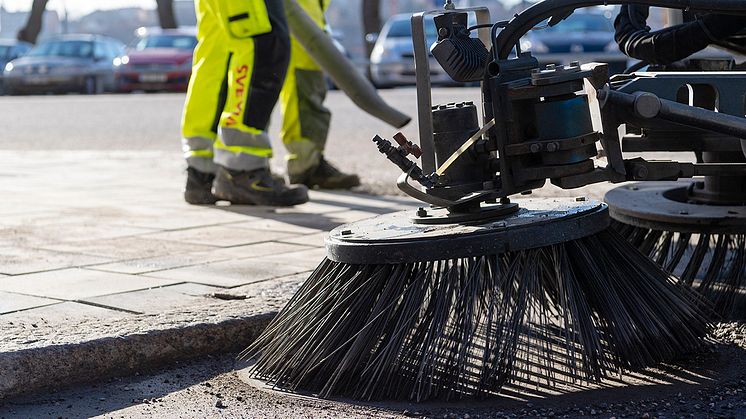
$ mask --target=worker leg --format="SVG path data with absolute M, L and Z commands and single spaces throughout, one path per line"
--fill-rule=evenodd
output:
M 226 101 L 227 83 L 227 68 L 230 56 L 227 37 L 219 22 L 213 6 L 209 0 L 195 0 L 195 7 L 197 22 L 197 36 L 198 42 L 194 52 L 193 67 L 182 115 L 182 122 L 181 126 L 183 151 L 189 167 L 205 173 L 214 173 L 216 169 L 213 160 L 213 143 L 216 137 L 219 118 Z
M 318 166 L 321 160 L 328 135 L 331 112 L 323 105 L 327 90 L 323 73 L 303 49 L 295 39 L 292 39 L 291 59 L 286 78 L 281 95 L 281 101 L 283 116 L 283 125 L 281 131 L 281 136 L 283 143 L 288 151 L 287 159 L 288 173 L 292 183 L 303 182 L 302 177 L 311 172 Z
M 288 151 L 287 162 L 290 183 L 302 183 L 308 186 L 317 186 L 330 189 L 349 188 L 359 185 L 359 178 L 355 175 L 343 173 L 324 159 L 323 155 L 329 131 L 331 113 L 323 104 L 327 91 L 326 81 L 322 70 L 296 39 L 292 37 L 291 58 L 288 72 L 281 95 L 281 102 L 283 114 L 283 124 L 281 132 L 282 141 Z M 309 16 L 313 20 L 321 27 L 325 26 L 323 11 L 327 3 L 316 0 L 298 0 L 299 4 Z
M 226 102 L 218 122 L 218 133 L 214 146 L 215 151 L 214 162 L 219 166 L 212 192 L 218 197 L 237 204 L 293 205 L 308 201 L 307 188 L 289 188 L 273 179 L 269 170 L 269 159 L 272 155 L 271 145 L 266 129 L 284 81 L 290 56 L 290 40 L 282 0 L 214 0 L 219 7 L 220 22 L 224 25 L 231 55 L 228 65 L 227 90 Z
M 266 131 L 272 111 L 279 95 L 286 72 L 289 59 L 289 36 L 281 0 L 266 0 L 266 11 L 272 26 L 270 32 L 248 37 L 230 37 L 231 60 L 229 64 L 228 77 L 227 100 L 218 124 L 218 136 L 215 146 L 215 163 L 233 170 L 245 171 L 269 167 L 268 159 L 272 156 L 271 145 Z M 230 0 L 221 0 L 225 6 L 224 13 L 231 20 Z
M 230 55 L 225 32 L 220 24 L 212 0 L 195 0 L 195 9 L 197 20 L 197 35 L 198 43 L 194 52 L 192 72 L 182 115 L 181 132 L 184 155 L 188 165 L 186 186 L 184 190 L 184 198 L 188 203 L 202 205 L 215 203 L 217 199 L 211 191 L 217 168 L 213 161 L 213 146 L 217 133 L 217 124 L 226 100 L 227 67 Z

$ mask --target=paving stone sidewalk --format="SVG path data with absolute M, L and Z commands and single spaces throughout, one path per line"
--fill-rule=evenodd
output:
M 0 189 L 3 193 L 0 209 L 0 323 L 44 322 L 50 324 L 93 318 L 107 318 L 157 313 L 209 301 L 224 294 L 241 295 L 241 287 L 293 277 L 299 279 L 322 261 L 325 232 L 340 224 L 414 206 L 414 202 L 400 197 L 387 198 L 343 192 L 311 191 L 312 202 L 298 207 L 281 209 L 246 206 L 190 206 L 183 202 L 180 189 L 183 181 L 182 166 L 177 157 L 155 152 L 132 153 L 60 152 L 1 152 Z
M 271 312 L 283 304 L 324 257 L 324 233 L 341 224 L 417 205 L 404 197 L 382 197 L 346 192 L 311 191 L 311 203 L 292 208 L 278 208 L 243 206 L 189 206 L 182 200 L 183 165 L 177 156 L 161 152 L 1 152 L 0 160 L 0 355 L 91 341 L 104 336 L 123 337 L 180 328 L 216 317 Z M 4 379 L 0 373 L 0 398 Z

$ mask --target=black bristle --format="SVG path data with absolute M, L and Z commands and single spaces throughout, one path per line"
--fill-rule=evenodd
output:
M 643 368 L 701 348 L 708 326 L 704 316 L 692 303 L 693 295 L 675 284 L 673 279 L 611 229 L 590 236 L 541 248 L 475 257 L 400 264 L 358 265 L 324 260 L 299 291 L 242 357 L 255 360 L 253 376 L 289 390 L 305 390 L 324 396 L 346 396 L 362 399 L 455 399 L 496 394 L 507 384 L 556 384 L 598 381 L 623 370 Z
M 721 317 L 728 319 L 742 319 L 746 314 L 746 234 L 701 234 L 654 230 L 629 225 L 614 221 L 613 226 L 619 233 L 669 272 L 680 278 L 680 283 L 692 288 L 712 303 L 715 312 Z

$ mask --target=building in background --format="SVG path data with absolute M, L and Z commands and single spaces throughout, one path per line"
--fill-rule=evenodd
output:
M 15 39 L 18 32 L 25 25 L 29 15 L 29 12 L 10 12 L 0 5 L 0 38 L 9 39 Z M 54 35 L 62 33 L 63 29 L 63 23 L 57 12 L 52 10 L 47 10 L 44 15 L 42 32 L 47 34 Z
M 84 16 L 77 20 L 70 21 L 68 25 L 71 33 L 88 33 L 106 35 L 117 39 L 127 44 L 135 38 L 135 30 L 139 27 L 159 26 L 157 14 L 154 10 L 146 10 L 138 8 L 124 8 L 122 9 L 102 10 L 96 11 Z M 43 31 L 40 37 L 45 37 Z

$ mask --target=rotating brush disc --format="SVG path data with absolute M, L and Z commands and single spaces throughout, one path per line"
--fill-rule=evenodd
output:
M 242 358 L 253 360 L 252 376 L 285 390 L 311 392 L 323 397 L 340 396 L 367 399 L 411 400 L 450 399 L 497 394 L 505 384 L 598 381 L 622 370 L 647 367 L 700 348 L 708 329 L 705 317 L 692 302 L 693 294 L 675 285 L 672 278 L 608 227 L 608 208 L 600 202 L 568 200 L 519 200 L 520 209 L 502 218 L 477 225 L 430 225 L 413 223 L 414 213 L 401 211 L 333 229 L 327 241 L 327 257 Z
M 615 229 L 632 244 L 650 257 L 666 270 L 679 278 L 681 283 L 691 287 L 711 302 L 719 315 L 726 318 L 744 318 L 746 314 L 746 206 L 730 205 L 709 205 L 690 202 L 687 198 L 692 181 L 674 182 L 644 182 L 612 189 L 606 196 Z

